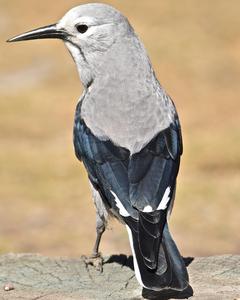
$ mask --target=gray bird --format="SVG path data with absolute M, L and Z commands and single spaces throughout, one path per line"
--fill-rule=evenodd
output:
M 174 104 L 157 79 L 146 51 L 142 43 L 127 19 L 119 11 L 108 5 L 92 3 L 78 6 L 70 10 L 58 23 L 21 34 L 9 40 L 11 42 L 39 39 L 53 38 L 62 39 L 66 45 L 76 64 L 84 88 L 84 92 L 77 105 L 75 117 L 74 132 L 74 145 L 77 158 L 82 161 L 87 171 L 92 190 L 97 212 L 97 237 L 93 252 L 93 258 L 99 257 L 99 244 L 107 223 L 108 216 L 113 215 L 121 222 L 126 225 L 132 250 L 136 277 L 140 284 L 146 289 L 166 293 L 173 291 L 182 291 L 189 288 L 187 271 L 183 260 L 170 234 L 167 221 L 173 205 L 182 148 L 181 130 L 177 113 Z

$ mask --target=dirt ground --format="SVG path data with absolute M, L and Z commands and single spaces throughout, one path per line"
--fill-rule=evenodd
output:
M 19 33 L 41 26 L 54 23 L 70 8 L 84 1 L 54 1 L 0 0 L 0 6 L 0 139 L 1 143 L 0 152 L 0 252 L 36 252 L 48 255 L 77 256 L 90 253 L 95 235 L 95 213 L 84 168 L 75 158 L 72 143 L 72 126 L 75 107 L 82 90 L 74 64 L 61 41 L 36 41 L 14 44 L 5 43 L 6 39 Z M 178 183 L 177 196 L 170 226 L 181 252 L 186 256 L 204 255 L 228 253 L 239 253 L 240 247 L 239 231 L 240 185 L 240 106 L 239 102 L 240 86 L 240 34 L 239 1 L 208 0 L 175 0 L 149 1 L 105 0 L 126 14 L 145 44 L 159 79 L 174 100 L 179 112 L 183 130 L 184 152 Z M 102 242 L 101 249 L 104 254 L 117 253 L 130 253 L 125 227 L 112 220 Z

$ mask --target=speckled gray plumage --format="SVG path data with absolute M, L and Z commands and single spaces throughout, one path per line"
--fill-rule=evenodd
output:
M 94 33 L 94 43 L 88 44 L 89 38 L 92 38 L 93 33 L 89 33 L 88 40 L 80 42 L 72 37 L 70 42 L 66 43 L 78 67 L 81 79 L 87 91 L 82 104 L 82 117 L 87 125 L 96 136 L 104 140 L 111 139 L 115 144 L 129 149 L 131 153 L 139 152 L 157 133 L 168 127 L 170 123 L 174 120 L 176 114 L 174 106 L 170 98 L 166 93 L 157 80 L 145 49 L 141 42 L 126 18 L 121 13 L 114 9 L 102 4 L 93 4 L 81 6 L 72 10 L 59 22 L 58 27 L 68 27 L 69 19 L 78 17 L 81 20 L 90 18 L 94 18 L 94 24 L 102 24 L 101 32 Z
M 149 60 L 143 46 L 133 32 L 127 36 L 123 37 L 117 42 L 111 48 L 98 66 L 97 75 L 94 79 L 90 89 L 83 101 L 82 110 L 82 116 L 88 126 L 95 135 L 103 139 L 111 139 L 115 144 L 129 149 L 131 153 L 139 152 L 157 133 L 168 127 L 174 118 L 174 108 L 170 99 L 157 81 Z

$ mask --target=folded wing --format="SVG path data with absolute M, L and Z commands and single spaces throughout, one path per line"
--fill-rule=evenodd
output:
M 128 149 L 115 145 L 110 140 L 102 140 L 93 135 L 91 131 L 80 117 L 81 103 L 79 103 L 76 115 L 74 133 L 74 144 L 77 157 L 82 160 L 87 170 L 89 178 L 94 186 L 100 193 L 104 202 L 112 212 L 125 222 L 130 230 L 133 239 L 132 242 L 136 257 L 140 270 L 140 277 L 148 281 L 147 285 L 151 284 L 152 279 L 147 278 L 143 273 L 143 269 L 147 270 L 159 276 L 165 273 L 168 274 L 160 285 L 170 284 L 173 276 L 168 272 L 169 258 L 166 254 L 166 245 L 161 244 L 167 217 L 167 212 L 174 194 L 182 149 L 181 131 L 177 117 L 174 122 L 167 128 L 159 133 L 139 152 L 131 155 Z

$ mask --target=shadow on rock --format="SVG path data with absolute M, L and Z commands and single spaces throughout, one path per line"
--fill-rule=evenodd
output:
M 187 267 L 193 262 L 194 258 L 195 257 L 184 257 L 186 258 L 182 257 L 184 261 L 186 267 Z
M 133 257 L 131 256 L 127 256 L 123 254 L 118 254 L 120 255 L 111 255 L 104 263 L 104 264 L 117 263 L 121 265 L 121 266 L 125 266 L 130 268 L 130 269 L 134 271 L 133 262 Z

